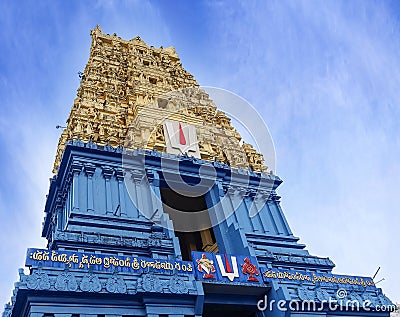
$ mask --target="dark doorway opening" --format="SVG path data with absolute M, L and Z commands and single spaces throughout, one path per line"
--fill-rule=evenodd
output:
M 202 317 L 220 317 L 224 316 L 235 317 L 257 317 L 257 308 L 255 307 L 236 305 L 211 304 L 205 304 L 204 307 Z
M 183 216 L 186 216 L 186 213 L 190 213 L 187 221 L 201 221 L 200 227 L 209 228 L 199 231 L 175 231 L 175 235 L 178 237 L 183 260 L 191 260 L 191 251 L 218 252 L 218 248 L 213 230 L 211 226 L 211 221 L 208 212 L 206 201 L 204 195 L 193 197 L 190 195 L 182 195 L 169 188 L 160 188 L 160 190 L 164 211 L 169 214 L 170 218 L 174 224 L 180 223 L 181 225 Z M 201 213 L 202 215 L 201 220 L 196 219 L 196 213 Z M 180 211 L 178 213 L 174 211 Z

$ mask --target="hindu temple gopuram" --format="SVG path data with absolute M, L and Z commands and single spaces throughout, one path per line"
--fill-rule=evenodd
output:
M 150 47 L 139 37 L 128 40 L 105 33 L 97 26 L 91 33 L 92 41 L 89 60 L 83 72 L 75 100 L 58 144 L 52 177 L 45 205 L 42 234 L 47 240 L 46 249 L 28 248 L 25 269 L 20 269 L 11 300 L 6 306 L 2 317 L 185 317 L 338 316 L 389 316 L 392 304 L 370 277 L 332 274 L 334 264 L 331 259 L 311 255 L 293 234 L 281 208 L 277 189 L 282 181 L 265 164 L 263 155 L 243 140 L 229 118 L 183 67 L 174 48 Z

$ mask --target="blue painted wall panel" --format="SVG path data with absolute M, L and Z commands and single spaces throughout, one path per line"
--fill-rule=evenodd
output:
M 146 173 L 136 176 L 136 184 L 130 184 L 129 194 L 122 179 L 120 150 L 107 147 L 92 148 L 79 141 L 67 145 L 57 178 L 52 181 L 46 205 L 46 215 L 42 235 L 48 239 L 50 250 L 82 250 L 104 254 L 150 257 L 157 259 L 181 259 L 179 242 L 168 214 L 164 213 L 160 200 L 159 186 L 164 181 L 159 162 L 161 153 L 147 152 Z M 5 317 L 26 316 L 31 308 L 31 316 L 42 317 L 44 313 L 55 313 L 62 317 L 69 317 L 73 314 L 90 315 L 104 314 L 108 316 L 157 316 L 161 314 L 179 316 L 185 315 L 198 316 L 202 314 L 204 300 L 223 304 L 229 294 L 244 294 L 233 301 L 238 305 L 247 305 L 250 297 L 253 303 L 264 295 L 277 301 L 304 300 L 305 296 L 320 296 L 325 293 L 312 285 L 295 281 L 268 281 L 259 287 L 247 286 L 245 291 L 238 285 L 223 286 L 208 283 L 206 287 L 192 276 L 183 275 L 178 272 L 166 275 L 149 269 L 138 274 L 129 275 L 122 272 L 99 272 L 88 270 L 68 270 L 61 266 L 46 269 L 36 262 L 28 276 L 20 271 L 20 280 L 17 284 L 11 305 L 6 307 Z M 293 235 L 281 209 L 275 189 L 282 182 L 278 177 L 243 171 L 238 172 L 220 164 L 213 163 L 218 172 L 216 182 L 205 197 L 214 225 L 213 229 L 220 253 L 232 254 L 243 261 L 246 256 L 257 262 L 261 272 L 278 268 L 330 273 L 334 265 L 331 260 L 310 255 Z M 165 156 L 164 160 L 180 161 L 180 168 L 188 180 L 194 183 L 199 165 L 211 163 L 184 157 Z M 331 312 L 285 312 L 274 310 L 257 314 L 260 316 L 333 316 Z M 390 302 L 380 291 L 355 291 L 352 297 L 365 296 L 373 301 Z M 255 187 L 261 180 L 266 192 L 274 188 L 270 197 L 262 196 Z M 243 201 L 243 172 L 252 179 Z M 361 312 L 363 317 L 388 317 L 390 313 Z M 332 297 L 338 289 L 329 285 L 323 290 Z M 25 307 L 27 293 L 38 300 Z M 159 223 L 145 218 L 156 211 L 155 218 Z M 139 181 L 145 174 L 150 175 L 151 179 Z M 140 166 L 133 158 L 130 165 Z

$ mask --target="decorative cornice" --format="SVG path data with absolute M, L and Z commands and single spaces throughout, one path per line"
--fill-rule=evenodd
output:
M 147 249 L 153 247 L 162 247 L 166 250 L 171 250 L 173 247 L 171 239 L 167 239 L 166 235 L 164 233 L 154 232 L 149 235 L 147 239 L 143 238 L 126 237 L 107 235 L 102 234 L 98 233 L 77 233 L 60 231 L 56 231 L 53 238 L 52 244 L 62 242 L 70 242 L 74 243 L 79 242 L 84 243 L 88 245 L 96 245 L 94 246 L 102 245 L 112 247 L 118 247 L 131 248 L 138 249 L 136 248 Z

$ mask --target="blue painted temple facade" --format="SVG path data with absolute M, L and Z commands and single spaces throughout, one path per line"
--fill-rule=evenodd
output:
M 390 301 L 369 277 L 335 275 L 331 273 L 335 265 L 330 259 L 311 255 L 292 233 L 281 207 L 277 189 L 282 182 L 279 177 L 257 166 L 254 160 L 249 160 L 247 168 L 241 167 L 226 149 L 225 160 L 216 156 L 211 160 L 204 145 L 179 154 L 173 151 L 175 141 L 182 146 L 191 142 L 191 125 L 197 129 L 199 143 L 205 143 L 207 125 L 202 113 L 186 112 L 181 116 L 175 113 L 169 126 L 176 124 L 177 140 L 174 134 L 168 135 L 168 126 L 156 131 L 151 146 L 140 144 L 149 117 L 161 109 L 169 109 L 163 98 L 148 98 L 155 104 L 133 122 L 134 146 L 113 140 L 112 125 L 106 125 L 114 101 L 105 97 L 99 103 L 99 112 L 96 116 L 89 111 L 83 112 L 89 123 L 74 116 L 79 103 L 88 109 L 92 106 L 85 103 L 78 90 L 78 97 L 74 104 L 66 131 L 60 140 L 58 160 L 46 200 L 42 236 L 48 240 L 45 249 L 27 249 L 26 270 L 22 269 L 10 303 L 5 306 L 3 317 L 121 317 L 144 316 L 150 317 L 281 316 L 389 316 Z M 103 46 L 128 47 L 135 40 L 137 53 L 146 48 L 140 39 L 124 41 L 114 36 L 104 35 L 98 27 L 92 33 L 93 41 L 90 62 L 101 38 Z M 193 186 L 200 194 L 183 196 L 187 186 Z M 89 63 L 80 90 L 85 90 L 85 80 L 90 77 L 91 63 Z M 105 125 L 108 136 L 106 141 L 102 142 L 101 124 Z M 190 98 L 180 105 L 180 109 L 190 109 Z M 142 102 L 136 93 L 132 105 Z M 131 115 L 127 109 L 124 116 L 140 116 L 140 111 Z M 197 217 L 197 213 L 205 210 L 207 217 Z M 175 52 L 167 51 L 173 62 Z M 182 192 L 172 190 L 181 186 L 185 188 Z M 151 80 L 157 75 L 149 71 Z M 189 220 L 179 221 L 189 214 Z M 245 152 L 245 157 L 250 158 L 250 152 Z M 203 185 L 202 180 L 211 180 Z

